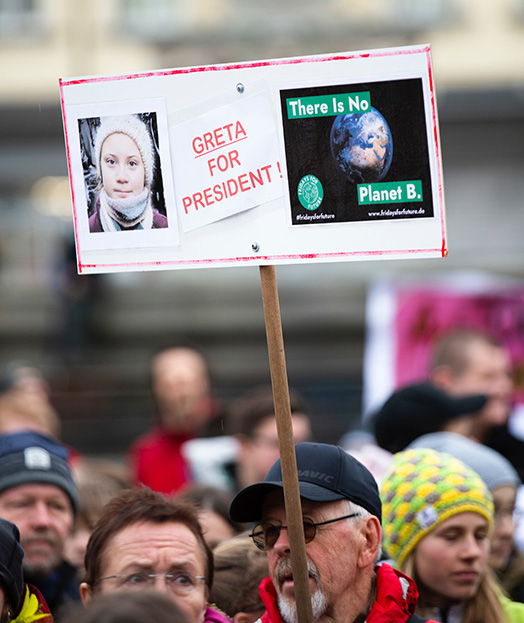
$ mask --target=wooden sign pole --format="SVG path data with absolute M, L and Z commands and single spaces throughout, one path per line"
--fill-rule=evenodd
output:
M 284 496 L 292 563 L 295 595 L 299 623 L 312 623 L 312 613 L 302 516 L 296 459 L 294 447 L 288 383 L 275 267 L 271 265 L 260 266 L 260 274 L 268 349 L 271 376 L 284 489 Z

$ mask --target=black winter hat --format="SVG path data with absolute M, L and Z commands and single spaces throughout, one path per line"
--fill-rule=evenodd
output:
M 6 600 L 13 609 L 12 618 L 15 618 L 19 614 L 22 604 L 22 598 L 24 586 L 22 563 L 24 552 L 19 543 L 20 538 L 19 531 L 16 525 L 4 519 L 0 518 L 0 583 L 4 589 L 6 594 Z
M 347 499 L 364 508 L 381 520 L 381 503 L 376 481 L 367 468 L 339 446 L 319 443 L 304 442 L 295 446 L 300 497 L 311 501 L 326 502 Z M 263 482 L 251 485 L 241 490 L 233 499 L 230 509 L 230 514 L 233 520 L 241 522 L 257 521 L 261 519 L 264 500 L 269 492 L 283 488 L 280 458 L 270 469 Z
M 372 424 L 374 434 L 378 444 L 383 448 L 393 453 L 399 452 L 421 435 L 441 431 L 447 423 L 461 416 L 468 414 L 473 414 L 483 408 L 488 398 L 484 395 L 472 395 L 464 397 L 453 397 L 428 383 L 420 383 L 403 387 L 393 393 L 373 417 Z
M 70 499 L 74 514 L 78 511 L 78 497 L 77 490 L 68 461 L 70 453 L 66 447 L 52 438 L 35 432 L 24 431 L 10 434 L 0 435 L 0 492 L 22 484 L 37 483 L 52 484 L 62 489 Z

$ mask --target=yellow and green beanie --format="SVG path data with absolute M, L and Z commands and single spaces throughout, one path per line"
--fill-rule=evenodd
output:
M 493 504 L 491 495 L 481 478 L 461 461 L 448 454 L 428 449 L 421 448 L 408 450 L 395 454 L 392 464 L 381 485 L 383 545 L 386 552 L 400 569 L 408 555 L 420 540 L 448 518 L 459 513 L 470 511 L 478 513 L 487 519 L 491 530 L 493 522 Z

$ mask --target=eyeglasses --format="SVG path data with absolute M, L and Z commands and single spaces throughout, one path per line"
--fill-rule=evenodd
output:
M 184 572 L 161 574 L 155 574 L 143 572 L 136 572 L 128 574 L 118 574 L 104 577 L 99 579 L 98 582 L 113 579 L 118 579 L 117 584 L 119 588 L 123 588 L 131 590 L 140 590 L 154 587 L 156 577 L 163 577 L 166 585 L 173 593 L 180 596 L 184 596 L 193 592 L 201 582 L 205 580 L 205 576 L 194 576 Z
M 256 547 L 263 551 L 267 551 L 272 549 L 277 541 L 283 528 L 288 529 L 288 527 L 275 525 L 268 522 L 261 522 L 255 525 L 250 535 Z M 303 525 L 305 544 L 310 542 L 316 537 L 316 527 L 333 523 L 345 519 L 349 519 L 360 515 L 357 513 L 347 515 L 317 523 L 307 519 L 303 519 Z

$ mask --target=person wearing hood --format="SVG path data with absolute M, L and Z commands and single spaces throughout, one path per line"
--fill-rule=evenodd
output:
M 53 618 L 49 610 L 48 606 L 40 592 L 34 586 L 24 583 L 22 563 L 24 555 L 24 551 L 20 545 L 20 534 L 16 525 L 0 517 L 0 623 L 33 623 L 37 621 L 44 623 L 53 623 Z

